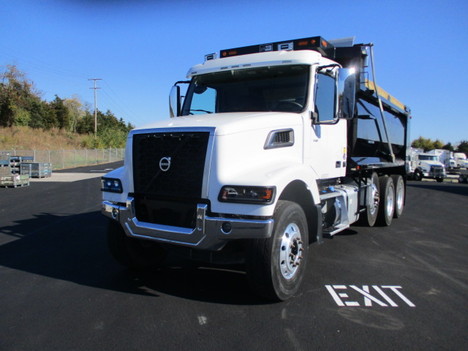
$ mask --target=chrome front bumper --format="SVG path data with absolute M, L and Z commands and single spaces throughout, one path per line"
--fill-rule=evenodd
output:
M 196 215 L 196 228 L 188 228 L 156 224 L 139 221 L 136 217 L 134 210 L 134 198 L 128 197 L 126 204 L 118 204 L 103 200 L 101 212 L 106 216 L 119 222 L 128 236 L 143 239 L 207 250 L 220 250 L 227 242 L 227 240 L 240 239 L 250 239 L 267 238 L 271 236 L 274 222 L 273 219 L 257 220 L 225 218 L 221 217 L 211 217 L 207 216 L 208 205 L 204 204 L 198 204 Z

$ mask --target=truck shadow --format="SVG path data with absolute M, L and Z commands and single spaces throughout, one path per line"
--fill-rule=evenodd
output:
M 6 243 L 0 245 L 0 265 L 8 268 L 81 285 L 139 295 L 158 296 L 165 294 L 201 301 L 230 304 L 261 304 L 265 303 L 250 292 L 245 274 L 241 271 L 215 268 L 208 268 L 189 266 L 171 266 L 151 272 L 140 273 L 132 272 L 116 263 L 108 252 L 106 238 L 107 219 L 97 211 L 69 216 L 61 216 L 45 213 L 37 215 L 33 218 L 20 221 L 0 229 L 0 240 Z
M 448 183 L 425 182 L 421 182 L 409 181 L 407 184 L 408 187 L 412 187 L 416 188 L 432 190 L 450 193 L 460 195 L 468 196 L 468 187 L 466 184 Z

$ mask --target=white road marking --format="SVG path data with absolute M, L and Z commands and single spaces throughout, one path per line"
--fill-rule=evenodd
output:
M 352 289 L 362 295 L 364 299 L 364 306 L 369 307 L 373 307 L 373 302 L 382 307 L 388 307 L 388 305 L 371 294 L 371 291 L 369 285 L 363 285 L 362 289 L 354 285 L 349 285 L 349 287 L 345 285 L 325 285 L 325 287 L 328 291 L 337 305 L 341 307 L 358 307 L 363 306 L 357 301 L 345 301 L 354 297 L 346 292 L 337 292 L 337 290 L 343 290 Z M 395 285 L 384 285 L 382 286 L 372 285 L 372 288 L 392 307 L 399 307 L 397 303 L 388 295 L 388 289 L 392 292 L 410 307 L 417 307 L 399 290 L 403 287 Z M 385 288 L 387 292 L 384 291 Z
M 206 325 L 208 320 L 207 321 L 207 317 L 202 315 L 201 315 L 199 316 L 198 317 L 198 321 L 200 325 Z

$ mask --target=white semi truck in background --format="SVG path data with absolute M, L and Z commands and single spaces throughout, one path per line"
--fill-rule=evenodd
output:
M 408 155 L 409 164 L 407 170 L 408 178 L 420 181 L 424 178 L 434 179 L 438 182 L 443 182 L 444 178 L 447 176 L 446 171 L 444 164 L 440 160 L 439 155 L 433 152 L 423 152 L 423 150 L 414 148 L 410 148 Z
M 310 242 L 322 243 L 323 236 L 333 236 L 358 221 L 367 226 L 388 225 L 403 212 L 405 200 L 405 163 L 409 137 L 408 127 L 410 110 L 406 106 L 378 86 L 375 79 L 367 80 L 373 71 L 372 44 L 332 43 L 319 36 L 222 50 L 219 55 L 207 55 L 204 63 L 196 65 L 188 71 L 188 81 L 175 84 L 170 97 L 171 119 L 130 132 L 127 142 L 124 166 L 102 177 L 102 212 L 109 217 L 108 240 L 110 251 L 117 261 L 133 269 L 148 269 L 160 265 L 169 253 L 207 263 L 242 263 L 251 286 L 256 293 L 271 300 L 285 300 L 297 293 L 305 272 Z M 189 86 L 182 97 L 180 87 L 185 83 Z
M 454 160 L 457 168 L 468 168 L 468 163 L 466 154 L 462 152 L 458 152 L 454 153 Z

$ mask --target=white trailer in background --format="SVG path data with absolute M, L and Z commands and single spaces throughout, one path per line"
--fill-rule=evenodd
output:
M 457 167 L 457 166 L 456 162 L 454 158 L 454 154 L 452 151 L 443 149 L 435 149 L 427 152 L 429 154 L 433 154 L 437 156 L 439 161 L 443 164 L 446 170 L 450 170 Z
M 456 165 L 457 168 L 468 168 L 468 163 L 467 158 L 465 153 L 460 152 L 456 152 L 455 154 L 454 152 L 454 158 Z

